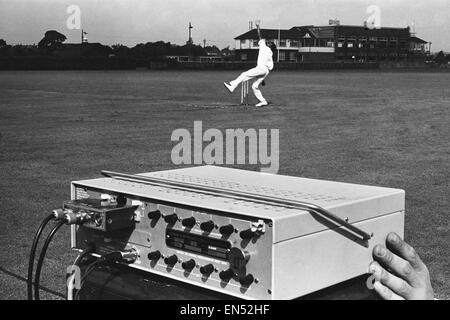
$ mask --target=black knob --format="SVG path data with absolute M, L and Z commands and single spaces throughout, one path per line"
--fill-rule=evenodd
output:
M 228 281 L 234 276 L 234 272 L 230 269 L 222 271 L 219 274 L 220 279 L 223 281 Z
M 240 275 L 242 275 L 241 271 L 246 270 L 245 269 L 247 264 L 250 259 L 250 253 L 239 248 L 235 247 L 234 247 L 230 249 L 228 259 L 229 259 L 230 267 L 234 272 Z M 244 275 L 246 272 L 244 271 Z
M 171 266 L 175 265 L 178 261 L 178 257 L 175 255 L 171 255 L 173 256 L 167 257 L 165 258 L 164 261 L 167 265 Z
M 227 225 L 220 227 L 219 232 L 223 235 L 227 236 L 231 235 L 234 231 L 235 229 L 233 225 L 229 224 L 230 225 Z
M 160 218 L 161 216 L 161 212 L 158 210 L 153 211 L 148 213 L 148 218 L 152 220 L 156 220 Z
M 148 254 L 148 259 L 152 261 L 156 261 L 160 259 L 161 258 L 161 254 L 160 251 L 153 251 Z
M 249 274 L 245 276 L 240 278 L 239 281 L 242 286 L 249 286 L 254 282 L 254 278 L 252 274 Z
M 215 269 L 213 265 L 211 264 L 207 264 L 207 265 L 200 267 L 200 273 L 206 276 L 209 275 L 214 272 Z
M 194 217 L 190 217 L 190 218 L 183 219 L 182 221 L 182 225 L 187 228 L 191 228 L 195 226 L 196 222 L 196 219 Z
M 178 216 L 175 214 L 170 214 L 172 215 L 167 215 L 164 217 L 164 221 L 169 224 L 175 224 L 178 220 Z
M 240 232 L 240 237 L 243 239 L 251 239 L 255 236 L 255 232 L 254 232 L 250 229 L 245 230 Z
M 201 230 L 206 232 L 210 232 L 214 229 L 215 225 L 213 221 L 209 220 L 211 221 L 204 222 L 200 224 L 200 228 Z
M 195 260 L 191 259 L 191 260 L 183 262 L 182 264 L 182 268 L 185 270 L 190 270 L 195 269 L 193 268 L 197 265 L 196 264 Z

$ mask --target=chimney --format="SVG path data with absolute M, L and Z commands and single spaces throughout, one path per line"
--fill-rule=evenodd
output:
M 329 21 L 329 25 L 332 26 L 339 26 L 340 24 L 340 20 L 336 19 L 330 19 Z

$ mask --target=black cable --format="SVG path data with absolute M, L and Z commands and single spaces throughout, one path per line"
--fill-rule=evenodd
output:
M 43 231 L 46 226 L 51 220 L 55 218 L 54 214 L 50 214 L 42 221 L 35 235 L 32 245 L 29 257 L 28 273 L 27 284 L 27 294 L 28 300 L 32 300 L 33 298 L 33 288 L 32 290 L 33 284 L 33 273 L 34 263 L 36 252 L 37 246 Z
M 74 297 L 74 300 L 78 300 L 80 293 L 87 278 L 97 267 L 103 264 L 113 263 L 121 261 L 123 261 L 123 257 L 122 252 L 116 251 L 108 254 L 104 255 L 97 260 L 91 263 L 86 269 L 84 274 L 80 280 L 80 288 L 76 293 Z
M 89 275 L 99 266 L 108 262 L 104 261 L 105 260 L 98 260 L 94 262 L 86 269 L 86 270 L 85 274 L 82 277 L 80 282 L 83 284 Z
M 92 243 L 88 243 L 86 247 L 77 257 L 74 261 L 73 264 L 73 266 L 79 267 L 80 264 L 85 257 L 89 255 L 93 252 L 95 251 L 95 245 Z M 72 291 L 72 300 L 73 298 L 73 289 L 71 289 Z M 81 285 L 81 280 L 80 283 Z M 67 297 L 66 298 L 67 300 Z
M 86 269 L 86 270 L 80 281 L 80 287 L 79 289 L 74 296 L 74 300 L 78 300 L 84 284 L 88 276 L 99 266 L 108 262 L 102 259 L 99 259 L 90 264 Z
M 92 253 L 95 249 L 95 245 L 91 243 L 90 242 L 87 246 L 80 254 L 75 260 L 73 264 L 74 266 L 78 266 L 81 261 L 87 256 Z
M 44 244 L 41 251 L 37 265 L 36 270 L 34 285 L 34 290 L 35 300 L 39 300 L 40 299 L 39 295 L 40 283 L 40 276 L 42 268 L 46 253 L 50 243 L 52 240 L 57 231 L 67 222 L 63 221 L 59 221 L 53 228 L 48 235 Z

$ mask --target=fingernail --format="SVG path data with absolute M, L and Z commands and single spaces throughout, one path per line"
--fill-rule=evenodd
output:
M 394 243 L 398 243 L 399 241 L 399 237 L 394 233 L 390 233 L 388 237 L 389 242 Z
M 384 247 L 380 246 L 379 245 L 376 249 L 376 255 L 381 257 L 385 255 L 386 253 L 386 249 Z
M 369 273 L 374 274 L 376 273 L 376 270 L 377 268 L 375 264 L 371 264 L 369 267 Z

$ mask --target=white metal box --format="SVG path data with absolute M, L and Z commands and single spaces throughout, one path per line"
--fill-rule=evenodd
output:
M 135 177 L 148 177 L 148 181 L 119 176 L 72 182 L 72 200 L 86 198 L 99 198 L 101 194 L 120 195 L 126 197 L 128 203 L 138 204 L 140 208 L 136 212 L 136 228 L 129 230 L 107 234 L 81 227 L 73 227 L 72 232 L 72 247 L 80 249 L 87 242 L 94 242 L 100 253 L 132 247 L 139 251 L 140 259 L 129 266 L 245 299 L 293 299 L 350 279 L 365 274 L 372 258 L 371 253 L 374 246 L 379 243 L 383 243 L 388 232 L 396 232 L 403 237 L 404 225 L 405 194 L 403 190 L 350 184 L 252 172 L 221 167 L 206 166 L 141 174 Z M 371 239 L 363 239 L 347 227 L 314 211 L 285 205 L 293 202 L 313 204 L 322 208 L 370 235 Z M 169 246 L 166 240 L 181 233 L 181 247 Z M 205 265 L 214 265 L 214 272 L 205 277 L 201 270 Z M 214 222 L 214 229 L 206 232 L 199 226 L 208 221 Z M 223 236 L 221 226 L 233 225 L 234 233 Z M 241 232 L 249 230 L 255 231 L 255 236 L 243 240 Z M 169 267 L 163 258 L 177 256 L 177 262 Z M 165 223 L 164 218 L 175 213 L 177 218 L 176 223 Z M 154 261 L 146 257 L 157 251 L 161 253 L 161 259 Z M 149 218 L 154 211 L 161 212 L 161 218 L 156 221 Z M 190 260 L 195 261 L 195 267 L 188 271 L 183 267 Z M 221 276 L 230 269 L 232 276 L 225 282 Z M 189 219 L 196 222 L 188 228 L 183 223 Z

